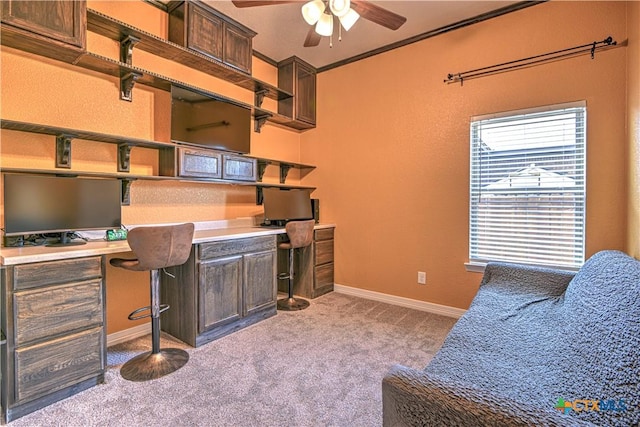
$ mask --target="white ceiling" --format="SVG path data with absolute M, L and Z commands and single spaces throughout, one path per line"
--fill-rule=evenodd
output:
M 377 5 L 406 17 L 406 23 L 396 31 L 391 30 L 361 18 L 355 24 L 349 32 L 342 31 L 342 42 L 337 41 L 337 26 L 334 26 L 333 48 L 329 48 L 329 38 L 324 36 L 317 47 L 302 47 L 309 29 L 301 14 L 301 6 L 306 2 L 302 1 L 295 4 L 279 4 L 242 8 L 238 8 L 229 0 L 204 0 L 207 4 L 258 33 L 253 40 L 253 49 L 275 61 L 279 61 L 295 55 L 317 68 L 321 68 L 391 44 L 477 16 L 519 2 L 494 0 L 488 1 L 391 1 L 372 1 Z

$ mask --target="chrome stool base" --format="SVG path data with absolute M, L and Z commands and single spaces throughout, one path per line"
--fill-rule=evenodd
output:
M 145 381 L 160 378 L 177 370 L 184 366 L 189 360 L 189 354 L 182 349 L 170 348 L 168 349 L 161 349 L 158 353 L 148 352 L 139 355 L 131 359 L 124 364 L 120 371 L 122 377 L 131 381 Z
M 309 301 L 302 299 L 290 297 L 291 298 L 285 298 L 277 300 L 277 309 L 284 311 L 296 311 L 306 309 L 310 305 Z

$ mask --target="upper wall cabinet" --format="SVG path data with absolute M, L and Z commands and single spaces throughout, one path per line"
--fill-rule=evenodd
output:
M 294 56 L 278 63 L 278 86 L 284 90 L 291 92 L 294 96 L 288 99 L 280 100 L 278 104 L 278 113 L 293 118 L 301 129 L 316 127 L 316 71 L 314 67 L 298 58 Z
M 1 2 L 2 38 L 2 44 L 57 59 L 72 61 L 81 55 L 86 50 L 86 4 L 85 0 L 77 1 L 65 1 L 59 0 L 37 1 L 6 0 Z
M 188 1 L 170 5 L 169 14 L 169 40 L 175 43 L 203 54 L 246 73 L 251 75 L 252 55 L 252 39 L 256 33 L 204 4 Z

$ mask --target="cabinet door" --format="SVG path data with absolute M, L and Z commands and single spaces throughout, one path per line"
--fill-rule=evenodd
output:
M 222 179 L 249 181 L 256 182 L 256 159 L 229 155 L 223 155 L 223 170 Z
M 221 154 L 216 152 L 205 150 L 197 150 L 182 148 L 178 148 L 179 158 L 178 156 L 179 163 L 178 168 L 179 176 L 214 178 L 222 178 L 221 161 Z
M 316 75 L 315 71 L 299 63 L 296 66 L 296 82 L 295 80 L 296 87 L 295 92 L 296 112 L 295 119 L 312 124 L 316 124 Z
M 86 1 L 64 1 L 60 0 L 38 1 L 8 0 L 2 2 L 2 22 L 38 35 L 84 49 L 85 45 L 86 21 Z
M 248 74 L 251 74 L 252 56 L 252 35 L 246 33 L 232 25 L 225 23 L 224 26 L 224 51 L 223 62 L 235 68 Z
M 191 3 L 187 3 L 187 47 L 208 56 L 218 60 L 222 60 L 223 52 L 223 22 L 221 18 L 209 12 L 203 8 Z
M 201 262 L 199 277 L 200 292 L 199 317 L 199 332 L 201 333 L 213 328 L 238 319 L 242 316 L 241 298 L 242 276 L 242 256 L 238 255 L 225 258 L 213 259 Z
M 277 293 L 275 275 L 276 251 L 269 251 L 244 255 L 244 289 L 245 315 L 251 314 L 252 312 L 268 305 L 274 305 L 277 297 Z

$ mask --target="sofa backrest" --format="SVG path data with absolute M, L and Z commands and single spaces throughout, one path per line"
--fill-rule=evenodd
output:
M 555 325 L 558 329 L 558 344 L 555 358 L 557 363 L 567 368 L 560 376 L 567 376 L 556 380 L 563 385 L 564 399 L 599 399 L 603 401 L 624 402 L 628 410 L 609 414 L 624 426 L 640 403 L 637 391 L 640 386 L 640 366 L 638 362 L 640 347 L 640 261 L 618 251 L 602 251 L 592 256 L 577 273 L 568 286 L 562 300 L 561 324 Z M 598 423 L 597 414 L 584 414 L 584 418 Z

